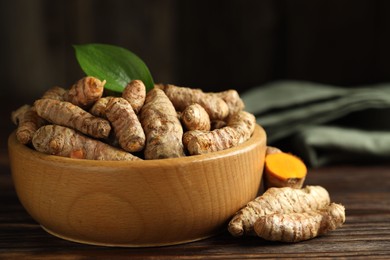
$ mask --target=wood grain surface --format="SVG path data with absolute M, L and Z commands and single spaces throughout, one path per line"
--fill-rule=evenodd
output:
M 1 154 L 0 181 L 0 259 L 206 259 L 253 259 L 276 258 L 317 258 L 388 259 L 390 255 L 390 165 L 336 166 L 310 170 L 305 184 L 316 184 L 324 186 L 330 193 L 332 201 L 338 202 L 345 205 L 347 218 L 343 227 L 324 236 L 300 243 L 292 244 L 269 242 L 255 237 L 239 238 L 234 238 L 226 231 L 205 240 L 174 246 L 142 248 L 113 248 L 85 245 L 66 241 L 52 236 L 47 233 L 28 215 L 19 202 L 14 191 L 10 175 L 9 166 L 6 154 Z

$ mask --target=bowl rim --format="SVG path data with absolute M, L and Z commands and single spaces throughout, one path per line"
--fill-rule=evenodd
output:
M 8 153 L 11 148 L 18 150 L 22 153 L 27 154 L 38 159 L 50 162 L 63 163 L 75 166 L 107 166 L 107 164 L 115 164 L 116 167 L 143 166 L 141 167 L 161 165 L 163 163 L 171 164 L 176 163 L 190 163 L 202 161 L 213 160 L 219 158 L 233 155 L 250 149 L 254 146 L 261 144 L 263 141 L 265 146 L 267 140 L 266 133 L 262 126 L 256 124 L 252 136 L 246 141 L 234 147 L 223 150 L 205 154 L 197 155 L 189 155 L 184 157 L 174 158 L 170 158 L 147 160 L 126 161 L 104 160 L 78 159 L 46 154 L 35 150 L 32 148 L 17 141 L 16 136 L 16 129 L 9 135 L 8 142 Z

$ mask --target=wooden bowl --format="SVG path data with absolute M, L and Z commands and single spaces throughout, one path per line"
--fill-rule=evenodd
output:
M 191 156 L 180 158 L 129 162 L 123 161 L 98 161 L 73 159 L 43 154 L 21 144 L 16 140 L 15 133 L 11 134 L 8 141 L 11 170 L 16 191 L 21 202 L 29 214 L 48 232 L 61 238 L 82 243 L 98 245 L 135 247 L 171 245 L 204 239 L 216 234 L 225 228 L 234 213 L 257 195 L 261 182 L 266 146 L 266 133 L 260 126 L 256 126 L 255 132 L 250 140 L 236 147 L 222 151 L 204 155 Z

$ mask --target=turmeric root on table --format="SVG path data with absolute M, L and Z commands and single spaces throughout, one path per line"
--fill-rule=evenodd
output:
M 27 144 L 31 142 L 33 135 L 38 129 L 38 128 L 42 126 L 46 123 L 45 120 L 38 116 L 38 115 L 30 105 L 24 105 L 11 113 L 11 119 L 16 126 L 17 124 L 16 137 L 19 142 L 23 144 Z
M 229 232 L 234 236 L 255 235 L 254 228 L 255 223 L 260 217 L 271 214 L 280 213 L 300 213 L 325 208 L 330 202 L 330 198 L 327 190 L 320 186 L 307 186 L 302 189 L 296 189 L 288 187 L 278 188 L 270 188 L 262 195 L 250 202 L 243 208 L 237 212 L 228 225 Z
M 323 208 L 300 213 L 279 213 L 266 215 L 259 218 L 254 225 L 254 230 L 259 237 L 272 241 L 291 242 L 298 242 L 310 239 L 326 233 L 342 226 L 345 221 L 345 210 L 344 206 L 332 202 L 331 204 Z
M 140 122 L 131 105 L 128 101 L 123 98 L 117 97 L 112 97 L 109 101 L 106 107 L 106 111 L 105 111 L 107 118 L 111 123 L 114 129 L 115 135 L 117 138 L 120 146 L 125 150 L 131 152 L 136 152 L 140 151 L 144 148 L 145 142 L 145 135 L 142 127 Z
M 69 102 L 50 99 L 40 99 L 35 101 L 34 106 L 36 111 L 39 116 L 43 118 L 52 123 L 60 125 L 69 127 L 77 130 L 83 133 L 96 138 L 107 138 L 111 130 L 110 124 L 107 120 L 100 118 L 96 117 L 77 106 Z
M 101 81 L 94 77 L 88 76 L 79 80 L 74 84 L 70 88 L 67 93 L 65 100 L 84 109 L 88 108 L 94 104 L 103 94 L 104 86 L 106 82 L 105 80 Z
M 147 93 L 145 101 L 140 113 L 140 120 L 146 136 L 146 143 L 144 151 L 145 159 L 159 159 L 185 156 L 182 142 L 183 130 L 176 111 L 172 103 L 161 89 L 157 88 L 154 88 Z
M 80 159 L 103 160 L 141 160 L 141 159 L 125 151 L 113 147 L 105 143 L 85 136 L 72 129 L 57 125 L 46 125 L 38 129 L 35 133 L 32 140 L 33 145 L 36 150 L 47 154 Z
M 233 147 L 249 139 L 253 132 L 256 123 L 255 118 L 253 115 L 245 111 L 242 111 L 229 118 L 227 125 L 228 126 L 210 131 L 198 131 L 200 130 L 189 131 L 185 132 L 183 138 L 183 142 L 188 151 L 191 155 L 204 154 L 208 153 L 222 150 Z
M 263 175 L 265 188 L 267 189 L 271 187 L 284 187 L 301 188 L 305 180 L 307 172 L 307 168 L 303 161 L 299 158 L 294 155 L 287 153 L 277 151 L 270 153 L 269 147 L 267 149 Z
M 206 93 L 199 89 L 188 88 L 184 87 L 180 87 L 169 84 L 164 85 L 158 85 L 158 88 L 163 89 L 165 93 L 178 111 L 182 111 L 188 106 L 194 103 L 200 104 L 207 112 L 209 114 L 210 120 L 218 119 L 221 120 L 225 119 L 229 113 L 229 108 L 225 101 L 221 98 L 215 95 L 210 94 Z

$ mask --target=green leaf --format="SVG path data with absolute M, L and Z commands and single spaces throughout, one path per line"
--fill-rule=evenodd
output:
M 142 80 L 145 85 L 147 91 L 154 87 L 154 83 L 149 70 L 143 61 L 133 53 L 127 49 L 116 46 L 104 44 L 86 44 L 82 45 L 74 45 L 76 57 L 83 71 L 89 76 L 93 76 L 98 78 L 101 80 L 106 80 L 105 88 L 111 91 L 121 93 L 125 87 L 130 81 L 135 79 Z

